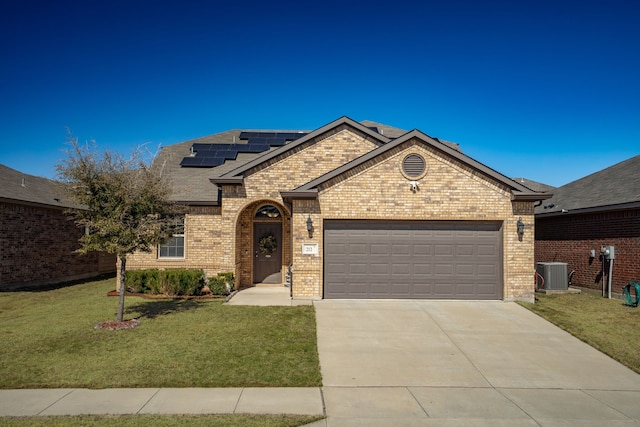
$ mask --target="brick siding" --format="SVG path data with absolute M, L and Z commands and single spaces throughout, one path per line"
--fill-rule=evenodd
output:
M 581 287 L 601 290 L 603 265 L 599 254 L 602 246 L 615 246 L 615 256 L 612 275 L 612 291 L 618 294 L 629 281 L 640 281 L 640 209 L 626 210 L 576 215 L 566 215 L 543 218 L 536 218 L 535 262 L 567 262 L 568 271 L 575 270 L 572 280 L 573 285 Z M 608 281 L 609 266 L 605 263 L 605 275 L 604 280 Z M 590 252 L 594 248 L 596 253 L 595 259 L 590 257 Z
M 300 232 L 294 234 L 294 296 L 317 297 L 322 296 L 323 270 L 322 261 L 323 219 L 412 220 L 502 220 L 504 300 L 533 300 L 533 202 L 512 202 L 510 192 L 499 183 L 488 180 L 462 164 L 442 155 L 436 150 L 408 141 L 408 142 L 327 183 L 320 188 L 318 200 L 296 200 L 294 204 L 293 227 Z M 410 192 L 409 180 L 402 175 L 401 164 L 405 156 L 415 152 L 427 159 L 427 173 L 419 182 L 419 189 L 416 193 Z M 304 242 L 318 243 L 320 252 L 318 256 L 302 255 L 298 248 Z M 519 240 L 516 231 L 516 222 L 521 216 L 527 227 L 523 240 Z M 311 216 L 315 230 L 311 240 L 306 231 L 306 218 Z
M 134 254 L 126 263 L 129 269 L 183 267 L 204 268 L 208 274 L 224 271 L 235 271 L 239 287 L 251 286 L 253 274 L 253 219 L 256 209 L 265 204 L 272 204 L 283 212 L 283 276 L 289 263 L 293 264 L 294 285 L 292 291 L 296 298 L 322 298 L 322 259 L 323 219 L 330 219 L 482 220 L 502 222 L 504 299 L 533 300 L 533 202 L 512 202 L 509 189 L 435 150 L 411 140 L 321 187 L 318 200 L 294 200 L 292 207 L 283 201 L 279 191 L 290 191 L 378 147 L 366 136 L 347 126 L 339 127 L 268 161 L 245 173 L 244 185 L 222 185 L 222 203 L 220 207 L 194 208 L 186 215 L 186 255 L 184 260 L 157 260 L 157 251 L 147 254 Z M 401 161 L 408 152 L 417 152 L 427 159 L 428 174 L 420 180 L 420 192 L 410 192 L 409 180 L 401 174 Z M 316 256 L 300 254 L 303 242 L 318 243 L 320 254 Z M 521 217 L 528 227 L 521 242 L 516 234 L 516 221 Z M 307 234 L 306 219 L 312 217 L 315 230 L 312 239 Z
M 92 277 L 102 274 L 115 272 L 115 256 L 108 254 L 95 252 L 84 255 L 73 252 L 79 248 L 78 239 L 82 236 L 83 230 L 78 228 L 73 221 L 69 219 L 61 209 L 10 203 L 0 203 L 0 222 L 2 226 L 0 238 L 0 287 L 9 288 L 44 285 Z

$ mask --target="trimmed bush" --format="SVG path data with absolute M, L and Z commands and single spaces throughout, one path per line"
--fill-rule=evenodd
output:
M 227 272 L 225 273 L 218 273 L 216 277 L 209 278 L 208 284 L 209 288 L 214 295 L 218 295 L 225 296 L 230 294 L 234 289 L 234 274 L 231 272 Z
M 160 275 L 160 289 L 164 294 L 171 295 L 200 295 L 201 290 L 204 285 L 204 272 L 201 270 L 175 269 L 163 270 Z
M 134 292 L 175 296 L 185 295 L 190 296 L 200 295 L 202 289 L 204 285 L 204 273 L 202 270 L 184 269 L 170 269 L 166 270 L 149 269 L 145 270 L 139 270 L 127 271 L 125 274 L 125 285 L 130 291 Z
M 127 270 L 125 273 L 125 285 L 128 291 L 136 293 L 156 293 L 158 289 L 159 273 L 159 269 L 148 269 L 144 270 Z

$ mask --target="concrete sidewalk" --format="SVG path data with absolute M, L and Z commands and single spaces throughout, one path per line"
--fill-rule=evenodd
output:
M 257 286 L 241 290 L 228 299 L 226 304 L 231 305 L 267 306 L 285 306 L 312 305 L 312 300 L 306 300 L 292 299 L 290 296 L 290 288 L 283 286 Z
M 320 388 L 141 388 L 139 389 L 102 389 L 98 390 L 76 389 L 0 390 L 0 417 L 51 416 L 74 415 L 103 415 L 148 414 L 160 415 L 177 414 L 264 414 L 323 415 L 324 411 L 322 395 Z

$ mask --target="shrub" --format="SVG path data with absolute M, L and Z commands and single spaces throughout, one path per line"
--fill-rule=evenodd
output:
M 208 284 L 209 288 L 214 295 L 218 295 L 225 296 L 230 294 L 234 289 L 234 274 L 231 272 L 227 272 L 225 273 L 218 273 L 216 277 L 209 278 Z
M 157 291 L 158 287 L 159 273 L 159 269 L 147 269 L 145 270 L 127 270 L 125 273 L 125 285 L 128 291 L 136 293 L 153 293 Z
M 156 294 L 175 295 L 186 295 L 190 296 L 199 295 L 204 285 L 204 273 L 202 270 L 180 269 L 170 269 L 161 271 L 156 269 L 148 269 L 146 270 L 134 270 L 125 272 L 125 286 L 132 292 Z
M 160 272 L 159 289 L 163 294 L 170 295 L 199 295 L 201 290 L 204 285 L 204 272 L 201 270 L 177 269 L 168 269 Z

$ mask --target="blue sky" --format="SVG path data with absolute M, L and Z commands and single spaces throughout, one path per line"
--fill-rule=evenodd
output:
M 0 16 L 0 163 L 26 173 L 53 178 L 69 128 L 81 141 L 94 139 L 100 148 L 127 153 L 140 144 L 155 148 L 230 129 L 315 129 L 344 115 L 358 121 L 371 120 L 410 130 L 416 128 L 432 136 L 459 143 L 464 153 L 508 176 L 528 178 L 558 187 L 640 153 L 640 4 L 637 0 L 431 1 L 253 2 L 181 1 L 10 1 L 1 2 Z

